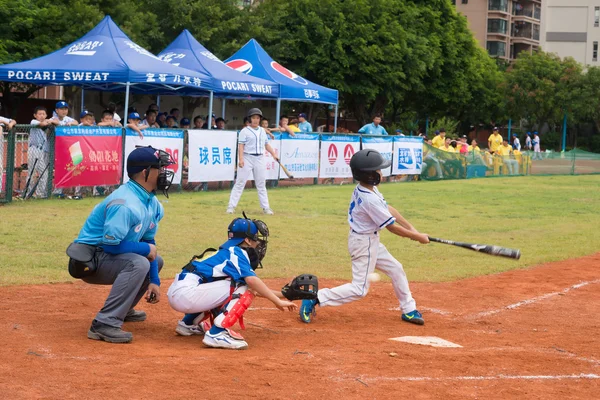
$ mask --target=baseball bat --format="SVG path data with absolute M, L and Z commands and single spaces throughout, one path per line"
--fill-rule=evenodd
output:
M 38 158 L 36 158 L 34 162 L 33 167 L 32 166 L 30 170 L 28 165 L 28 178 L 23 192 L 21 198 L 25 200 L 29 189 L 29 185 L 30 185 L 33 174 L 35 172 L 35 168 L 37 164 L 38 160 Z
M 475 251 L 495 256 L 505 257 L 517 260 L 520 259 L 521 253 L 519 249 L 515 249 L 507 248 L 499 246 L 491 245 L 484 245 L 459 242 L 432 237 L 428 237 L 431 242 L 436 242 L 456 246 Z
M 46 172 L 50 164 L 48 163 L 42 172 L 39 176 L 37 180 L 33 186 L 31 190 L 27 196 L 26 199 L 30 199 L 32 197 L 36 190 L 39 183 L 43 176 Z
M 284 165 L 283 165 L 279 159 L 277 161 L 284 172 L 287 176 L 287 177 L 291 179 L 295 178 L 293 176 Z

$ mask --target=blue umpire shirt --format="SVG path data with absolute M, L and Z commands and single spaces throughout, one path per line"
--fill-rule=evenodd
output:
M 160 221 L 164 215 L 163 207 L 154 194 L 147 191 L 134 181 L 130 180 L 119 188 L 94 208 L 74 242 L 98 246 L 107 245 L 119 245 L 122 241 L 137 242 L 153 242 Z
M 376 126 L 375 125 L 376 124 L 372 123 L 365 125 L 359 129 L 358 133 L 366 134 L 379 135 L 388 135 L 388 134 L 384 127 L 380 125 Z
M 207 282 L 211 282 L 216 278 L 230 277 L 235 282 L 245 283 L 245 278 L 256 275 L 250 264 L 250 261 L 246 251 L 238 246 L 233 246 L 228 248 L 222 248 L 212 255 L 200 261 L 193 261 L 192 264 L 195 268 L 195 272 L 205 278 Z

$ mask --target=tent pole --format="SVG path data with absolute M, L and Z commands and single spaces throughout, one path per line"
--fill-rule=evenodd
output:
M 225 119 L 226 104 L 226 100 L 224 97 L 222 100 L 222 109 L 221 118 Z
M 156 103 L 159 108 L 160 111 L 160 105 L 161 97 L 162 96 L 158 95 L 157 94 Z
M 336 104 L 335 106 L 335 110 L 334 127 L 334 133 L 337 133 L 338 115 L 338 104 Z
M 207 127 L 209 130 L 212 129 L 212 124 L 213 104 L 213 91 L 210 91 L 209 104 L 209 108 L 207 118 Z
M 82 86 L 81 101 L 81 111 L 82 113 L 85 109 L 85 100 L 84 98 L 85 94 L 85 90 Z
M 122 125 L 126 126 L 127 124 L 127 119 L 128 115 L 127 111 L 129 107 L 129 100 L 130 84 L 128 81 L 126 84 L 126 88 L 125 103 L 124 110 L 123 115 L 124 113 L 124 119 L 125 123 Z
M 276 119 L 275 123 L 278 128 L 281 115 L 281 100 L 282 99 L 278 98 L 276 104 Z

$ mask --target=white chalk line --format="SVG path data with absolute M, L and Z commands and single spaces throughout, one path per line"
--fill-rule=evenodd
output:
M 593 380 L 600 379 L 600 375 L 594 374 L 582 374 L 562 375 L 506 375 L 484 376 L 465 376 L 443 377 L 370 377 L 372 378 L 363 377 L 359 378 L 365 382 L 388 381 L 424 381 L 431 382 L 454 381 L 483 381 L 506 380 L 553 380 L 574 379 L 578 380 L 585 379 Z
M 499 309 L 481 312 L 470 316 L 472 318 L 476 318 L 490 316 L 501 312 L 506 310 L 510 310 L 518 308 L 522 306 L 531 304 L 553 297 L 560 295 L 563 295 L 573 290 L 592 284 L 600 283 L 600 279 L 592 281 L 587 281 L 576 284 L 564 289 L 561 291 L 549 293 L 529 299 L 505 306 Z
M 442 315 L 446 316 L 450 316 L 454 314 L 451 312 L 438 309 L 434 308 L 424 307 L 419 307 L 419 310 Z M 398 307 L 391 307 L 393 308 L 388 308 L 388 311 L 400 311 L 402 310 Z

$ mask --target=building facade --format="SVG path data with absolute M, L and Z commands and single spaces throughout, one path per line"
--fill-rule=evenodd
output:
M 598 45 L 600 41 L 600 0 L 545 0 L 543 6 L 543 12 L 545 16 L 542 26 L 543 31 L 542 44 L 544 51 L 558 54 L 561 58 L 572 57 L 579 62 L 586 65 L 598 65 Z
M 495 57 L 509 61 L 514 59 L 523 51 L 531 52 L 540 47 L 543 16 L 542 4 L 547 1 L 535 0 L 455 0 L 456 7 L 459 12 L 466 16 L 470 27 L 481 46 L 487 49 L 490 56 Z

